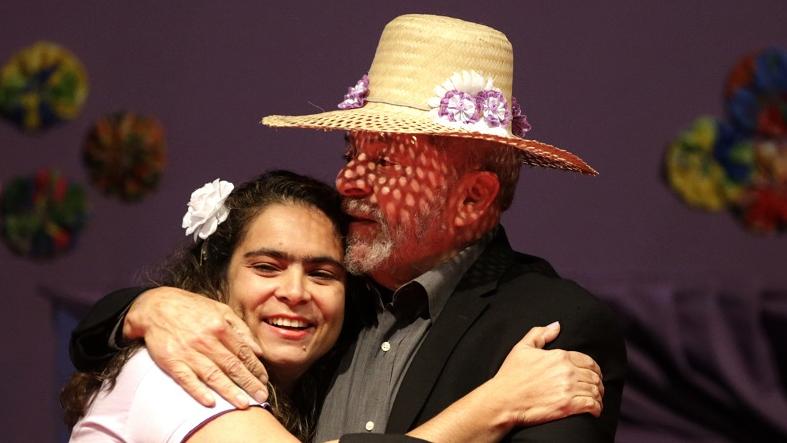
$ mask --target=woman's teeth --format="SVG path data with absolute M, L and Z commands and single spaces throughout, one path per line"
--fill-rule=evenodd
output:
M 309 327 L 309 323 L 304 321 L 300 320 L 285 318 L 272 318 L 264 321 L 267 323 L 274 326 L 288 328 L 301 329 Z

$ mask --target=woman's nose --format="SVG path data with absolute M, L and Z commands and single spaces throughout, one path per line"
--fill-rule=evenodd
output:
M 297 270 L 290 270 L 282 276 L 282 281 L 275 295 L 280 301 L 290 305 L 294 305 L 308 301 L 311 298 L 305 288 L 306 275 L 303 271 Z

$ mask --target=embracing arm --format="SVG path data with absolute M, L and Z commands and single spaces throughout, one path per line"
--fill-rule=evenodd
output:
M 133 289 L 118 291 L 99 301 L 72 334 L 71 347 L 72 360 L 78 368 L 92 370 L 100 369 L 114 351 L 109 344 L 111 334 L 128 307 L 122 326 L 122 336 L 125 341 L 144 339 L 151 356 L 157 365 L 203 405 L 212 406 L 215 400 L 209 387 L 238 408 L 248 408 L 248 394 L 260 402 L 267 399 L 267 373 L 257 357 L 261 350 L 244 322 L 226 305 L 194 293 L 171 287 L 161 287 L 152 289 Z
M 579 352 L 556 350 L 543 350 L 544 345 L 554 340 L 560 332 L 560 325 L 556 322 L 548 326 L 532 328 L 508 355 L 495 376 L 451 405 L 436 416 L 407 434 L 429 441 L 472 442 L 494 442 L 500 440 L 516 427 L 537 425 L 574 415 L 587 413 L 595 417 L 599 416 L 603 408 L 602 400 L 604 389 L 600 369 L 593 359 Z
M 112 333 L 117 329 L 127 309 L 138 295 L 146 290 L 146 288 L 128 288 L 115 291 L 104 297 L 96 303 L 73 331 L 71 335 L 69 346 L 69 353 L 72 362 L 77 369 L 84 372 L 101 370 L 111 358 L 119 349 L 110 345 L 112 338 Z
M 373 441 L 377 443 L 415 441 L 450 442 L 493 442 L 501 440 L 516 427 L 532 426 L 582 413 L 592 419 L 601 415 L 604 389 L 599 368 L 593 359 L 579 352 L 556 350 L 543 350 L 544 345 L 554 340 L 560 332 L 560 324 L 554 323 L 548 326 L 532 328 L 511 351 L 494 377 L 452 404 L 436 416 L 405 435 L 354 434 L 341 437 L 343 443 Z

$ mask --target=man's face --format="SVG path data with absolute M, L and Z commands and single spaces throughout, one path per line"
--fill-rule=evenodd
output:
M 446 246 L 449 236 L 445 235 L 450 227 L 446 209 L 450 186 L 456 181 L 457 172 L 453 162 L 448 159 L 445 152 L 435 146 L 432 138 L 427 136 L 358 132 L 348 134 L 346 157 L 347 163 L 338 173 L 335 186 L 344 197 L 345 211 L 353 218 L 349 230 L 346 260 L 349 271 L 356 273 L 369 273 L 377 271 L 382 267 L 396 267 L 416 264 L 421 258 L 433 256 Z

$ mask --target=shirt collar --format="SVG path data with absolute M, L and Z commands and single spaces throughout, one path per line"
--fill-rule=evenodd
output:
M 414 291 L 425 292 L 428 311 L 423 313 L 435 321 L 448 299 L 457 287 L 463 276 L 476 261 L 493 238 L 497 229 L 493 229 L 477 241 L 461 250 L 450 258 L 398 288 L 393 295 L 395 305 L 398 296 L 405 292 Z

